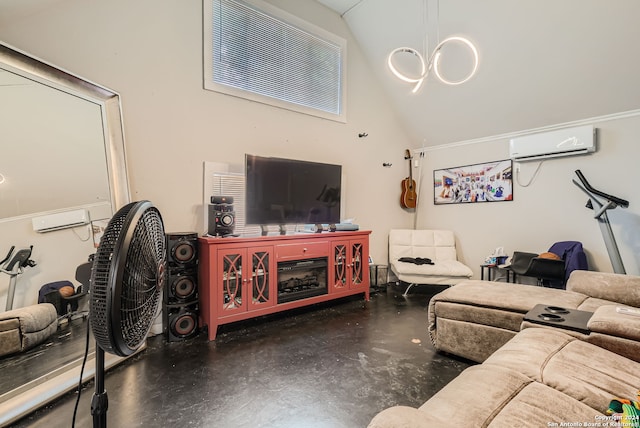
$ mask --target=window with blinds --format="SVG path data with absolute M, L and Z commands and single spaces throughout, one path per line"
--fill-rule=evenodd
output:
M 311 24 L 259 0 L 244 1 L 236 0 L 205 0 L 205 33 L 204 48 L 205 77 L 204 88 L 338 121 L 346 121 L 344 102 L 345 87 L 346 41 Z

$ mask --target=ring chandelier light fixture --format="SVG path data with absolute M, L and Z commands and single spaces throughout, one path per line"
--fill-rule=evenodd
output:
M 458 85 L 466 82 L 474 76 L 477 70 L 479 62 L 479 57 L 477 49 L 471 41 L 466 38 L 458 36 L 452 36 L 438 43 L 429 58 L 428 62 L 425 62 L 423 55 L 414 48 L 406 47 L 395 48 L 387 57 L 387 64 L 392 73 L 399 79 L 408 83 L 416 83 L 411 93 L 416 93 L 420 88 L 427 77 L 432 70 L 438 79 L 442 82 L 448 85 Z M 442 54 L 441 50 L 447 43 L 459 43 L 464 45 L 471 53 L 473 60 L 473 66 L 471 72 L 466 76 L 459 80 L 451 80 L 444 78 L 440 70 L 440 58 Z M 415 77 L 408 76 L 398 70 L 394 64 L 393 59 L 394 55 L 399 53 L 410 53 L 414 55 L 418 58 L 420 65 L 420 77 Z

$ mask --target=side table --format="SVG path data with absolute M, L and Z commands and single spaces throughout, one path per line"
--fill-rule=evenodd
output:
M 377 288 L 382 286 L 386 286 L 388 282 L 388 265 L 374 264 L 370 264 L 369 269 L 370 267 L 370 287 L 378 289 Z
M 492 273 L 494 270 L 497 271 L 500 269 L 506 270 L 506 281 L 507 283 L 511 282 L 511 270 L 506 267 L 501 267 L 504 265 L 490 264 L 480 264 L 481 272 L 481 280 L 484 280 L 485 274 L 485 270 L 486 272 L 487 280 L 490 281 L 492 280 Z M 515 273 L 514 275 L 514 283 L 515 281 Z

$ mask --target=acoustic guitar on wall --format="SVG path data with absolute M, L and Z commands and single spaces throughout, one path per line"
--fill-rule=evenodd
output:
M 402 190 L 400 201 L 402 208 L 415 208 L 417 201 L 416 184 L 412 177 L 412 158 L 410 150 L 406 149 L 405 152 L 405 159 L 409 161 L 409 176 L 403 180 L 401 184 Z

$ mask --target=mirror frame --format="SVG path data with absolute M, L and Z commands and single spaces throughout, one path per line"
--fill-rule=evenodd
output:
M 6 44 L 0 41 L 0 68 L 17 74 L 45 85 L 81 98 L 101 106 L 105 150 L 112 208 L 113 212 L 130 202 L 130 195 L 125 156 L 124 133 L 120 97 L 118 93 L 77 76 Z M 14 390 L 0 396 L 0 426 L 5 426 L 19 419 L 76 387 L 79 381 L 83 357 L 76 360 Z M 83 382 L 90 380 L 95 372 L 95 352 L 91 351 L 83 375 Z M 105 368 L 111 367 L 126 359 L 111 354 L 105 354 Z M 146 347 L 142 346 L 139 351 Z

